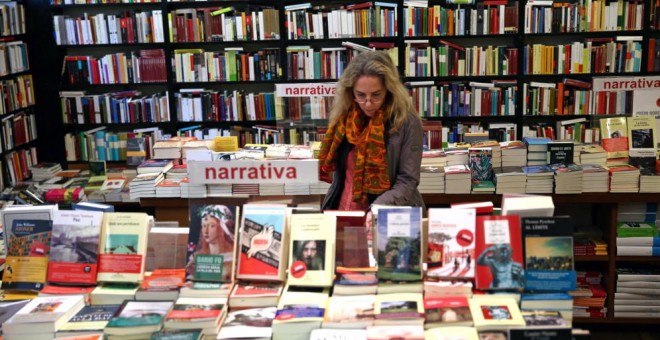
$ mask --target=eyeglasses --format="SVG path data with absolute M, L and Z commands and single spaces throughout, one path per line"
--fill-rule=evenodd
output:
M 354 92 L 354 101 L 360 104 L 365 104 L 369 101 L 373 104 L 378 104 L 384 101 L 386 94 L 382 93 L 378 95 L 372 96 L 370 98 L 368 97 L 364 94 L 355 94 Z

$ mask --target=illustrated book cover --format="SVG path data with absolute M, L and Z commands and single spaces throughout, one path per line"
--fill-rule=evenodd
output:
M 103 282 L 133 282 L 137 283 L 143 280 L 147 248 L 147 238 L 149 227 L 149 216 L 145 213 L 113 212 L 115 213 L 105 213 L 102 224 L 99 260 L 97 280 Z
M 481 216 L 476 217 L 476 244 L 475 249 L 477 256 L 475 278 L 477 289 L 494 290 L 504 290 L 508 289 L 521 290 L 525 287 L 525 279 L 521 230 L 519 217 L 515 215 L 499 216 Z
M 286 276 L 286 259 L 288 252 L 287 212 L 285 205 L 276 206 L 253 204 L 244 204 L 243 208 L 241 228 L 238 233 L 239 239 L 239 251 L 236 278 L 241 279 L 266 280 L 283 281 Z
M 476 214 L 476 209 L 430 208 L 428 212 L 428 230 L 427 273 L 428 277 L 441 278 L 474 278 L 474 258 Z

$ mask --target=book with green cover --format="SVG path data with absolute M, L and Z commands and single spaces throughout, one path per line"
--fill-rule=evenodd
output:
M 115 313 L 106 326 L 104 333 L 108 335 L 116 335 L 123 336 L 135 334 L 142 334 L 156 332 L 161 329 L 164 317 L 172 307 L 174 303 L 173 301 L 136 301 L 126 300 Z

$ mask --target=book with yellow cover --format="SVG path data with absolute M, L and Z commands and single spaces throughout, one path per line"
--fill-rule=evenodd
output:
M 103 282 L 139 282 L 143 280 L 146 260 L 147 246 L 147 238 L 149 227 L 149 216 L 145 213 L 112 212 L 104 214 L 101 236 L 98 272 L 97 280 Z
M 320 286 L 327 287 L 332 286 L 335 262 L 334 256 L 335 252 L 336 222 L 335 216 L 319 213 L 311 214 L 292 214 L 290 226 L 291 231 L 289 255 L 289 269 L 287 282 L 291 285 L 308 286 Z

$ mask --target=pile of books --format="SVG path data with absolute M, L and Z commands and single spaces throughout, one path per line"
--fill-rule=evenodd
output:
M 554 192 L 557 194 L 582 194 L 582 184 L 583 172 L 582 167 L 574 163 L 568 164 L 560 163 L 550 165 L 554 172 L 554 181 L 555 185 Z
M 582 192 L 609 192 L 609 174 L 608 170 L 605 166 L 601 165 L 593 164 L 581 164 L 582 170 Z
M 419 192 L 423 194 L 427 193 L 429 194 L 438 193 L 445 193 L 445 176 L 444 167 L 430 166 L 422 166 L 420 173 L 420 183 L 418 187 Z
M 613 193 L 622 193 L 639 192 L 640 188 L 639 185 L 640 169 L 634 166 L 626 164 L 619 165 L 607 165 L 610 173 L 610 186 L 609 191 Z
M 660 298 L 660 271 L 654 268 L 617 267 L 617 278 L 616 291 L 614 299 L 614 317 L 657 318 L 660 314 L 660 303 L 657 302 Z
M 545 165 L 531 165 L 522 168 L 524 173 L 526 174 L 526 193 L 552 193 L 553 189 L 554 171 L 549 166 Z

